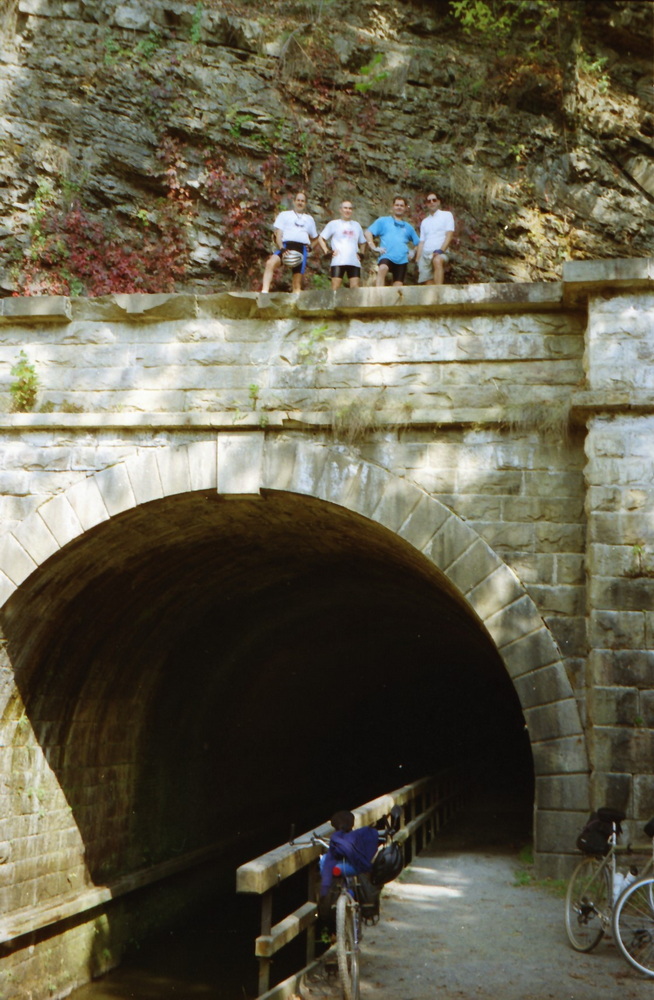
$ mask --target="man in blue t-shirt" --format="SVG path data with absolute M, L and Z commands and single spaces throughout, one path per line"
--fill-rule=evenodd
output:
M 404 219 L 407 209 L 406 198 L 397 195 L 393 200 L 392 215 L 378 218 L 365 232 L 366 241 L 370 242 L 374 236 L 380 238 L 380 255 L 376 283 L 377 287 L 383 287 L 389 270 L 393 279 L 393 286 L 400 286 L 404 284 L 409 255 L 408 249 L 409 244 L 418 245 L 419 237 L 414 228 Z

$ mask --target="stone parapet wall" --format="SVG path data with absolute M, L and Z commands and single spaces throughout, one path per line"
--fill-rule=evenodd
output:
M 493 286 L 474 286 L 468 299 L 428 289 L 407 289 L 401 298 L 392 290 L 364 290 L 356 303 L 353 292 L 258 296 L 253 293 L 213 296 L 116 296 L 106 300 L 48 300 L 50 313 L 44 301 L 24 299 L 0 316 L 0 407 L 10 409 L 11 368 L 22 349 L 39 377 L 38 410 L 126 413 L 230 413 L 236 424 L 255 409 L 262 420 L 274 413 L 320 412 L 332 415 L 352 405 L 405 422 L 485 418 L 482 411 L 493 410 L 497 419 L 520 419 L 520 408 L 555 402 L 582 378 L 584 312 L 566 307 L 560 287 L 556 298 L 546 284 L 539 299 L 532 286 L 521 300 L 510 285 L 504 299 Z

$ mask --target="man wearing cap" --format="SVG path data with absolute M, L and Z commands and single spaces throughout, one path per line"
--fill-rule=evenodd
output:
M 294 251 L 294 257 L 289 253 L 288 265 L 292 267 L 292 292 L 300 292 L 302 287 L 302 276 L 305 272 L 308 253 L 317 241 L 318 236 L 314 218 L 306 212 L 307 199 L 304 191 L 298 191 L 294 196 L 292 209 L 278 213 L 273 225 L 274 235 L 278 250 L 266 260 L 262 284 L 262 292 L 268 294 L 275 271 L 284 262 L 284 256 L 287 251 Z M 297 254 L 301 255 L 298 259 Z
M 418 283 L 427 285 L 442 284 L 444 280 L 444 265 L 449 261 L 446 252 L 454 236 L 455 226 L 452 212 L 440 210 L 440 199 L 437 194 L 432 192 L 427 195 L 426 202 L 429 214 L 421 221 L 420 232 L 420 240 L 416 254 L 416 258 L 418 265 Z

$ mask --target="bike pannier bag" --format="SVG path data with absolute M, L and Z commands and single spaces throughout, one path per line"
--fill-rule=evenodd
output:
M 403 866 L 403 858 L 401 848 L 394 842 L 392 842 L 379 851 L 373 862 L 370 878 L 373 885 L 380 886 L 395 879 L 401 873 Z
M 620 822 L 624 818 L 624 814 L 617 811 L 601 807 L 597 812 L 592 813 L 576 841 L 577 848 L 585 854 L 596 856 L 605 856 L 609 850 L 609 838 L 612 832 L 612 823 L 616 822 L 616 831 L 619 836 L 621 829 Z
M 380 905 L 381 886 L 377 886 L 373 885 L 369 875 L 365 873 L 358 874 L 357 885 L 357 898 L 359 902 L 363 919 L 368 923 L 376 923 L 379 917 Z

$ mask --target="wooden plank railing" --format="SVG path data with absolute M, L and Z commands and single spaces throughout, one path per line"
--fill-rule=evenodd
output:
M 286 1000 L 296 994 L 301 979 L 315 964 L 315 924 L 317 917 L 317 867 L 314 863 L 320 854 L 320 848 L 310 843 L 312 832 L 326 838 L 334 831 L 330 823 L 325 824 L 239 867 L 236 874 L 236 887 L 238 892 L 252 893 L 261 895 L 261 931 L 255 942 L 255 955 L 259 962 L 259 1000 Z M 457 771 L 447 770 L 404 786 L 354 809 L 356 827 L 373 824 L 391 811 L 396 804 L 403 808 L 404 824 L 394 839 L 403 847 L 405 865 L 427 845 L 463 802 L 466 785 Z M 308 876 L 308 901 L 273 925 L 272 920 L 274 890 L 285 880 L 310 865 Z M 270 988 L 271 959 L 282 947 L 306 932 L 306 965 L 296 974 Z

